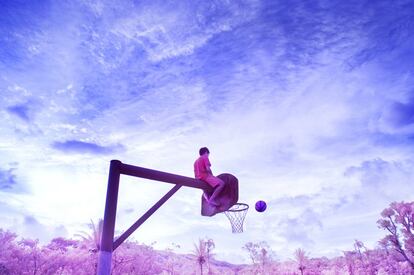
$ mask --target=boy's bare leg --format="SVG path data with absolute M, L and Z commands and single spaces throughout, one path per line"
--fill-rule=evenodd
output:
M 204 199 L 208 202 L 209 201 L 209 197 L 207 192 L 205 191 L 204 190 L 203 195 Z
M 221 205 L 215 201 L 215 199 L 221 192 L 224 188 L 225 184 L 223 181 L 221 181 L 214 190 L 214 191 L 209 200 L 209 203 L 215 206 Z

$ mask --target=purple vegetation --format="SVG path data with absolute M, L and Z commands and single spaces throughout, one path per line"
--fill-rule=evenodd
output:
M 153 247 L 128 241 L 121 245 L 114 253 L 112 269 L 112 274 L 286 274 L 383 274 L 411 274 L 414 270 L 414 202 L 392 202 L 390 206 L 382 211 L 378 224 L 379 228 L 385 230 L 386 234 L 377 247 L 373 249 L 367 248 L 362 241 L 356 240 L 351 251 L 344 251 L 342 256 L 329 259 L 325 257 L 319 258 L 310 258 L 311 253 L 299 248 L 294 251 L 292 260 L 282 261 L 277 261 L 276 256 L 266 241 L 258 242 L 248 242 L 241 248 L 247 253 L 250 260 L 249 264 L 237 265 L 216 260 L 213 251 L 216 245 L 212 239 L 201 239 L 194 246 L 193 254 L 178 254 L 171 248 L 161 251 L 156 251 Z M 100 226 L 91 228 L 95 231 L 88 235 L 83 236 L 81 240 L 67 239 L 59 237 L 54 239 L 47 245 L 41 245 L 38 240 L 24 239 L 18 240 L 18 236 L 14 233 L 0 229 L 0 274 L 96 274 L 98 254 L 96 234 L 100 234 Z

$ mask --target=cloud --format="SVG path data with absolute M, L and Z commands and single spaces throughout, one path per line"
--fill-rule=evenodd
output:
M 393 134 L 399 136 L 406 136 L 411 137 L 414 133 L 414 92 L 410 91 L 408 99 L 404 99 L 397 101 L 395 100 L 388 102 L 383 111 L 381 112 L 379 120 L 379 130 L 387 134 Z
M 378 157 L 377 159 L 369 160 L 363 162 L 359 165 L 350 167 L 345 171 L 345 176 L 351 178 L 355 177 L 359 179 L 361 185 L 358 191 L 358 199 L 364 201 L 370 201 L 382 203 L 384 208 L 389 202 L 397 200 L 404 200 L 412 191 L 412 183 L 414 179 L 414 164 L 412 160 L 388 161 Z M 366 196 L 366 194 L 371 194 L 370 196 Z
M 14 173 L 15 168 L 11 168 L 7 170 L 1 169 L 0 170 L 0 190 L 5 191 L 11 190 L 17 183 L 16 179 L 16 175 Z
M 35 216 L 31 215 L 25 215 L 20 226 L 19 233 L 24 237 L 28 237 L 34 239 L 39 239 L 43 243 L 47 243 L 52 239 L 56 237 L 66 237 L 68 233 L 66 228 L 62 225 L 51 226 L 44 224 L 38 220 Z
M 289 218 L 285 220 L 279 224 L 280 233 L 285 237 L 288 243 L 296 243 L 302 246 L 309 246 L 313 245 L 315 241 L 312 235 L 315 230 L 321 230 L 323 229 L 320 215 L 318 215 L 310 209 L 308 209 L 299 216 L 295 218 Z
M 175 3 L 172 5 L 165 3 L 158 5 L 155 3 L 142 3 L 121 19 L 114 22 L 111 31 L 121 37 L 124 37 L 143 49 L 147 52 L 149 60 L 156 62 L 175 57 L 191 55 L 196 49 L 203 46 L 216 35 L 223 32 L 229 31 L 235 27 L 253 18 L 257 9 L 255 2 L 243 1 L 239 3 L 227 2 L 207 2 L 201 1 L 195 5 L 185 2 Z
M 414 124 L 414 98 L 407 103 L 394 103 L 392 106 L 392 110 L 394 114 L 392 118 L 392 123 L 397 127 L 403 127 L 409 125 L 411 125 L 410 126 Z
M 68 153 L 87 153 L 101 155 L 110 154 L 124 149 L 125 148 L 121 145 L 102 146 L 94 143 L 86 142 L 75 140 L 67 140 L 69 141 L 59 142 L 53 142 L 52 147 L 58 150 Z
M 271 230 L 277 232 L 278 236 L 284 238 L 284 241 L 288 243 L 296 243 L 303 246 L 309 246 L 313 245 L 315 240 L 312 235 L 317 231 L 323 231 L 323 224 L 322 213 L 326 212 L 328 208 L 333 206 L 325 202 L 322 208 L 321 205 L 320 196 L 324 196 L 321 194 L 312 196 L 306 195 L 301 195 L 293 197 L 286 197 L 275 200 L 268 201 L 268 209 L 265 211 L 272 211 L 271 217 L 265 217 L 273 222 L 269 223 Z
M 352 11 L 354 14 L 347 13 L 347 22 L 344 22 L 350 33 L 359 34 L 359 39 L 352 42 L 354 50 L 348 51 L 349 55 L 345 63 L 351 69 L 355 69 L 372 62 L 376 62 L 386 59 L 384 57 L 396 54 L 404 48 L 410 48 L 414 38 L 411 31 L 413 22 L 412 14 L 410 10 L 414 7 L 412 3 L 408 3 L 404 1 L 399 1 L 394 4 L 385 2 L 377 5 L 364 6 L 365 8 L 355 9 L 354 3 L 345 3 L 349 6 L 339 12 Z M 353 17 L 355 20 L 349 20 L 349 17 Z M 393 13 L 388 12 L 393 9 Z M 404 64 L 405 60 L 400 61 Z M 359 3 L 363 5 L 363 1 Z
M 10 195 L 0 194 L 1 198 L 0 203 L 0 218 L 2 221 L 1 228 L 10 230 L 16 233 L 23 238 L 39 239 L 42 243 L 46 243 L 56 237 L 68 237 L 68 231 L 65 225 L 54 223 L 53 221 L 46 223 L 42 221 L 34 214 L 33 214 L 27 201 L 24 200 L 16 194 Z
M 192 165 L 200 146 L 210 146 L 214 172 L 232 172 L 240 179 L 240 200 L 253 204 L 258 198 L 268 201 L 268 210 L 260 215 L 248 214 L 246 234 L 231 243 L 223 232 L 230 227 L 217 217 L 206 222 L 195 217 L 199 210 L 199 194 L 194 190 L 181 190 L 174 200 L 144 226 L 140 238 L 149 242 L 166 235 L 162 228 L 172 228 L 170 235 L 184 241 L 189 231 L 194 238 L 206 231 L 234 251 L 249 239 L 266 238 L 281 247 L 295 241 L 318 249 L 321 244 L 331 249 L 337 245 L 326 240 L 326 232 L 343 243 L 352 242 L 357 229 L 373 232 L 365 227 L 390 200 L 409 196 L 411 189 L 413 114 L 412 79 L 412 14 L 408 1 L 368 3 L 370 1 L 338 2 L 324 1 L 307 5 L 300 1 L 187 1 L 166 3 L 162 1 L 125 1 L 121 4 L 110 1 L 79 1 L 51 5 L 18 6 L 9 3 L 0 13 L 5 27 L 0 28 L 0 40 L 5 46 L 0 49 L 2 108 L 7 118 L 0 121 L 0 146 L 3 160 L 13 159 L 26 168 L 20 170 L 34 192 L 21 200 L 40 216 L 61 220 L 61 210 L 76 202 L 80 209 L 92 204 L 88 212 L 71 209 L 65 220 L 69 227 L 102 213 L 110 154 L 117 154 L 122 161 L 169 172 L 192 176 Z M 130 225 L 138 209 L 143 211 L 171 186 L 123 184 L 119 226 Z M 4 169 L 0 171 L 3 190 L 16 189 L 16 170 Z M 36 215 L 24 214 L 27 227 L 38 227 L 42 223 Z M 0 205 L 4 217 L 13 212 Z M 60 192 L 77 196 L 50 196 Z M 358 216 L 360 226 L 352 231 Z M 319 241 L 311 241 L 319 231 Z M 180 224 L 170 217 L 179 216 Z
M 39 225 L 38 221 L 32 216 L 25 216 L 24 219 L 24 225 L 27 226 L 34 226 L 32 225 L 36 226 Z
M 26 105 L 16 105 L 14 106 L 8 107 L 7 110 L 11 113 L 18 116 L 20 118 L 28 122 L 30 121 L 29 110 L 28 106 Z

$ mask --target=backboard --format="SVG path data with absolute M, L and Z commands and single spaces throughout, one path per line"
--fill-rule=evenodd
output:
M 202 201 L 201 202 L 201 216 L 213 216 L 218 213 L 226 211 L 238 202 L 238 179 L 231 174 L 226 173 L 216 176 L 225 182 L 225 186 L 221 193 L 218 196 L 216 200 L 221 206 L 216 207 L 209 204 L 203 196 L 201 196 Z M 204 191 L 211 197 L 212 191 Z

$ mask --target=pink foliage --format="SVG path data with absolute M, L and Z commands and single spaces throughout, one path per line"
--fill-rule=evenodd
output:
M 394 202 L 381 212 L 381 217 L 378 221 L 378 227 L 387 231 L 386 236 L 378 242 L 379 246 L 374 249 L 368 249 L 362 241 L 355 240 L 353 251 L 344 251 L 344 255 L 332 259 L 324 258 L 310 258 L 308 253 L 301 249 L 297 249 L 294 255 L 295 261 L 277 262 L 270 247 L 266 242 L 248 243 L 242 248 L 250 255 L 251 265 L 234 265 L 217 261 L 210 255 L 208 269 L 201 269 L 197 261 L 199 255 L 182 255 L 173 253 L 172 250 L 162 251 L 156 251 L 150 246 L 139 244 L 135 242 L 125 242 L 113 254 L 112 274 L 199 274 L 201 270 L 205 274 L 259 274 L 308 275 L 315 274 L 331 275 L 348 274 L 353 275 L 390 274 L 397 275 L 414 274 L 414 203 Z M 17 235 L 11 232 L 0 229 L 0 275 L 15 274 L 56 274 L 60 275 L 77 274 L 96 274 L 98 255 L 95 238 L 84 238 L 80 240 L 65 239 L 60 237 L 52 240 L 46 245 L 40 245 L 38 240 L 24 239 L 17 239 Z
M 394 260 L 406 262 L 410 266 L 413 271 L 414 269 L 414 236 L 413 232 L 414 228 L 414 202 L 409 203 L 401 202 L 393 202 L 390 206 L 382 211 L 381 216 L 382 218 L 377 221 L 379 227 L 386 230 L 388 234 L 380 241 L 380 244 L 387 249 L 392 249 L 391 256 Z

